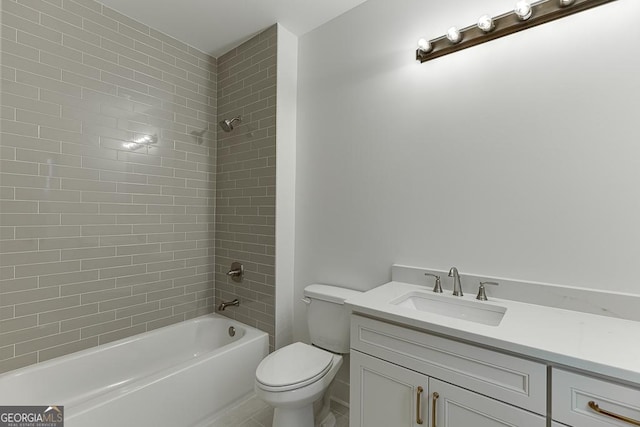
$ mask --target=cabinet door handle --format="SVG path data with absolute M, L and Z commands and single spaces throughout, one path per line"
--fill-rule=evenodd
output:
M 439 397 L 439 393 L 435 392 L 434 392 L 432 396 L 432 427 L 436 427 L 437 419 L 436 411 L 437 409 L 437 400 Z
M 640 421 L 630 418 L 605 410 L 601 409 L 598 404 L 593 401 L 589 401 L 588 406 L 594 411 L 600 414 L 631 424 L 631 425 L 640 426 Z
M 417 388 L 416 409 L 416 423 L 422 425 L 423 421 L 421 412 L 422 394 L 424 391 L 423 387 L 419 386 Z

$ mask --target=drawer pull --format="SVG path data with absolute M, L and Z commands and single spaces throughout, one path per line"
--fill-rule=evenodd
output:
M 417 390 L 416 409 L 416 423 L 421 425 L 423 422 L 421 411 L 421 406 L 422 394 L 424 391 L 423 387 L 419 386 L 418 386 Z
M 598 404 L 593 401 L 588 401 L 588 405 L 592 410 L 596 412 L 615 419 L 623 421 L 636 426 L 640 426 L 640 421 L 620 415 L 616 414 L 612 412 L 601 409 Z
M 434 392 L 432 398 L 432 427 L 436 427 L 437 419 L 436 413 L 437 407 L 437 399 L 439 398 L 439 394 L 436 392 Z

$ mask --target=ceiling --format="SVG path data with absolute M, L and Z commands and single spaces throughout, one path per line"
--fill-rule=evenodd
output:
M 301 36 L 326 22 L 364 2 L 366 0 L 159 0 L 100 0 L 103 4 L 117 11 L 213 56 L 218 57 L 247 39 L 277 22 L 296 35 Z

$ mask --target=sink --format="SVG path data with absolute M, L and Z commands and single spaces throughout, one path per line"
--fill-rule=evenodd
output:
M 390 302 L 393 305 L 427 313 L 439 315 L 492 326 L 498 326 L 500 323 L 506 311 L 506 307 L 491 304 L 484 302 L 480 302 L 465 300 L 458 297 L 452 297 L 424 292 L 416 291 L 412 291 Z

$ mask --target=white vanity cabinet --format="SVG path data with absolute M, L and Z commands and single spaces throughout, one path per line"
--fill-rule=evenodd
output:
M 359 406 L 351 404 L 350 411 L 350 426 L 387 427 L 417 427 L 426 425 L 429 377 L 410 370 L 356 351 L 352 351 L 350 356 L 351 388 L 351 402 L 359 402 Z
M 351 406 L 351 413 L 350 425 L 361 427 L 418 427 L 422 426 L 455 427 L 467 426 L 480 427 L 504 427 L 508 426 L 537 427 L 546 427 L 545 418 L 529 412 L 399 366 L 354 350 L 351 354 L 351 381 L 353 393 L 351 399 L 359 404 Z
M 574 427 L 623 427 L 640 426 L 640 389 L 634 388 L 604 380 L 560 369 L 553 368 L 552 373 L 552 420 Z
M 421 426 L 440 427 L 504 427 L 508 426 L 529 427 L 546 427 L 546 366 L 542 364 L 400 326 L 353 314 L 351 326 L 351 413 L 350 426 L 355 427 Z
M 526 427 L 546 427 L 546 418 L 464 389 L 432 378 L 429 383 L 430 395 L 430 402 L 429 427 L 509 427 L 513 426 Z

